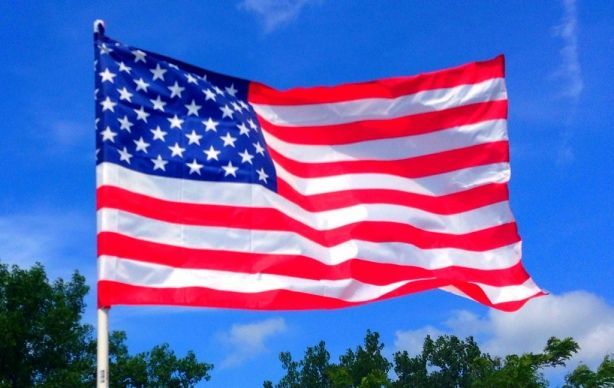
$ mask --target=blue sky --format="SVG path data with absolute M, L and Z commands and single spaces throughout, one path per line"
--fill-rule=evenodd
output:
M 127 44 L 168 55 L 205 68 L 263 82 L 279 88 L 340 83 L 430 71 L 505 54 L 510 105 L 509 128 L 512 163 L 511 202 L 524 242 L 524 263 L 538 284 L 552 293 L 514 314 L 499 313 L 438 290 L 345 310 L 285 313 L 175 308 L 116 307 L 111 310 L 111 329 L 127 331 L 131 351 L 141 351 L 166 341 L 180 354 L 192 348 L 201 358 L 215 364 L 212 381 L 204 386 L 219 387 L 260 386 L 264 379 L 278 380 L 282 373 L 277 357 L 280 351 L 290 350 L 299 358 L 306 347 L 325 339 L 334 359 L 349 346 L 359 344 L 367 328 L 380 331 L 388 354 L 399 349 L 417 350 L 425 334 L 448 333 L 477 336 L 483 348 L 496 354 L 539 350 L 550 335 L 575 336 L 583 349 L 577 358 L 595 366 L 605 353 L 614 352 L 614 271 L 612 249 L 614 138 L 610 130 L 614 121 L 614 94 L 611 86 L 614 75 L 614 3 L 605 1 L 522 2 L 294 1 L 246 0 L 221 2 L 151 1 L 140 7 L 136 2 L 4 2 L 0 4 L 0 84 L 3 90 L 0 111 L 0 261 L 28 266 L 37 260 L 45 263 L 51 277 L 67 276 L 77 268 L 95 285 L 94 130 L 92 21 L 99 17 L 106 21 L 108 35 Z M 95 322 L 94 293 L 89 294 L 86 320 Z

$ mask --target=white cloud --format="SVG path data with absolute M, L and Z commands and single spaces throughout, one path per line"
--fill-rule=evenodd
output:
M 561 61 L 560 66 L 553 75 L 566 81 L 561 92 L 561 96 L 577 100 L 581 94 L 584 87 L 581 67 L 579 59 L 578 34 L 577 8 L 575 0 L 563 0 L 564 14 L 559 25 L 555 26 L 553 30 L 555 36 L 560 37 L 563 41 L 564 46 L 560 49 Z
M 425 336 L 430 335 L 433 339 L 444 334 L 444 332 L 430 325 L 414 330 L 397 330 L 395 333 L 395 338 L 394 345 L 396 350 L 406 350 L 410 355 L 415 355 L 421 352 Z
M 288 23 L 295 19 L 301 11 L 311 0 L 244 0 L 239 4 L 239 8 L 245 10 L 252 12 L 260 19 L 261 19 L 266 33 L 270 32 L 283 24 Z
M 230 351 L 221 363 L 221 368 L 227 368 L 239 366 L 245 362 L 256 357 L 261 354 L 268 352 L 265 342 L 271 337 L 282 334 L 288 330 L 284 318 L 272 318 L 261 321 L 247 324 L 234 324 L 227 332 L 221 333 L 218 337 L 224 344 L 230 348 Z
M 457 311 L 439 328 L 428 326 L 421 329 L 396 332 L 395 346 L 397 350 L 407 350 L 415 354 L 421 348 L 422 340 L 427 333 L 436 336 L 444 333 L 457 335 L 463 337 L 471 335 L 478 340 L 483 351 L 500 356 L 512 353 L 537 352 L 541 351 L 549 337 L 573 337 L 579 344 L 581 349 L 573 359 L 571 365 L 581 361 L 593 367 L 600 363 L 605 355 L 614 352 L 614 307 L 595 295 L 584 291 L 576 291 L 558 295 L 551 295 L 532 300 L 524 308 L 514 313 L 508 313 L 491 310 L 483 317 L 467 311 Z

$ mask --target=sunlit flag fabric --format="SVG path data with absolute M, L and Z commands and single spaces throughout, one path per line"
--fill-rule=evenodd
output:
M 462 295 L 501 310 L 515 311 L 531 298 L 542 294 L 521 264 L 521 241 L 508 203 L 509 157 L 506 123 L 507 105 L 503 57 L 426 74 L 329 87 L 300 88 L 280 91 L 258 83 L 216 73 L 150 52 L 126 46 L 98 33 L 95 38 L 98 252 L 98 302 L 100 306 L 155 304 L 257 309 L 324 309 L 351 306 L 436 288 Z

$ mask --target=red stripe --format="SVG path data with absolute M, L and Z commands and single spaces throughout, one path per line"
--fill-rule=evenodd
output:
M 454 87 L 460 85 L 477 83 L 493 78 L 504 78 L 504 57 L 500 55 L 494 59 L 466 64 L 458 67 L 412 76 L 408 76 L 376 80 L 367 82 L 353 83 L 329 87 L 296 88 L 284 91 L 280 91 L 259 83 L 254 82 L 250 83 L 248 98 L 251 103 L 277 105 L 296 105 L 348 101 L 365 98 L 393 98 L 422 91 L 429 90 Z
M 386 189 L 359 189 L 312 195 L 303 195 L 278 176 L 277 183 L 278 194 L 308 211 L 323 211 L 363 204 L 394 204 L 423 210 L 437 214 L 455 214 L 507 200 L 509 196 L 507 184 L 501 183 L 492 183 L 456 193 L 439 196 L 433 196 Z
M 293 160 L 282 155 L 272 148 L 267 148 L 274 161 L 290 173 L 296 176 L 304 178 L 315 178 L 349 174 L 363 174 L 368 173 L 393 175 L 408 178 L 417 178 L 444 173 L 456 170 L 490 164 L 509 162 L 509 146 L 508 141 L 497 141 L 420 156 L 397 160 L 366 160 L 317 163 L 306 163 Z
M 328 265 L 312 258 L 300 255 L 266 254 L 190 248 L 150 242 L 111 232 L 103 232 L 98 235 L 98 256 L 107 255 L 180 268 L 204 269 L 248 273 L 262 273 L 320 280 L 320 279 L 335 280 L 352 278 L 368 284 L 383 285 L 408 280 L 424 278 L 436 278 L 452 280 L 477 282 L 493 286 L 520 285 L 530 278 L 520 262 L 509 268 L 490 270 L 485 270 L 454 266 L 431 270 L 420 267 L 385 263 L 378 263 L 358 258 L 351 259 L 335 265 Z
M 153 288 L 126 284 L 112 281 L 102 280 L 98 281 L 98 307 L 105 307 L 116 305 L 181 305 L 186 306 L 262 310 L 288 310 L 331 309 L 355 306 L 378 300 L 382 300 L 451 285 L 463 290 L 469 297 L 485 305 L 504 311 L 515 311 L 521 308 L 528 300 L 545 294 L 541 292 L 522 300 L 495 304 L 490 301 L 478 286 L 470 283 L 450 282 L 439 279 L 429 279 L 410 283 L 376 299 L 360 302 L 350 302 L 329 297 L 291 291 L 283 289 L 271 291 L 252 293 L 243 293 L 217 290 L 200 287 L 170 288 Z
M 283 289 L 263 292 L 247 293 L 224 291 L 201 287 L 165 288 L 155 288 L 131 285 L 112 281 L 100 280 L 98 284 L 98 306 L 125 305 L 175 305 L 264 310 L 296 310 L 319 309 L 332 309 L 360 305 L 369 302 L 349 302 L 334 298 L 287 290 Z M 448 285 L 446 281 L 429 279 L 411 283 L 404 287 L 406 293 L 417 292 Z M 374 300 L 387 298 L 385 296 Z
M 310 145 L 332 145 L 345 144 L 363 141 L 418 135 L 433 132 L 458 126 L 473 124 L 489 120 L 507 119 L 508 100 L 500 100 L 466 105 L 438 111 L 422 113 L 403 117 L 379 120 L 369 120 L 330 125 L 292 127 L 276 125 L 258 115 L 259 122 L 264 130 L 281 140 L 290 143 Z
M 111 186 L 102 186 L 97 191 L 97 208 L 114 208 L 147 217 L 177 224 L 227 227 L 251 230 L 286 231 L 298 234 L 322 246 L 331 247 L 353 239 L 374 242 L 397 242 L 410 244 L 423 249 L 448 247 L 476 251 L 485 251 L 512 244 L 520 240 L 514 222 L 504 224 L 464 234 L 450 234 L 423 230 L 413 226 L 396 222 L 366 221 L 354 223 L 323 231 L 312 228 L 297 221 L 276 209 L 182 203 L 162 200 L 134 193 Z

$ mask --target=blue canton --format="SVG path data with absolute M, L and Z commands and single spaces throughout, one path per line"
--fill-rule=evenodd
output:
M 247 101 L 248 81 L 211 72 L 154 53 L 125 46 L 100 34 L 96 34 L 95 47 L 95 78 L 97 163 L 108 162 L 147 174 L 192 180 L 255 183 L 276 191 L 276 175 L 273 163 L 268 153 L 264 138 L 253 108 Z

